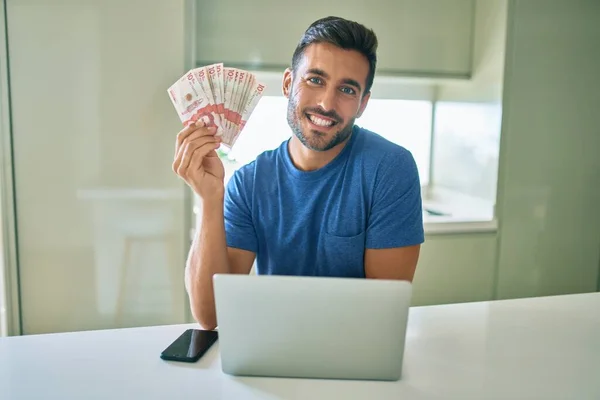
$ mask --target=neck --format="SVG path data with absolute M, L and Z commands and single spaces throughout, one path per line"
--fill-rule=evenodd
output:
M 345 141 L 326 151 L 316 151 L 305 147 L 295 135 L 292 135 L 288 148 L 293 165 L 301 171 L 313 171 L 324 167 L 336 157 L 343 149 L 350 138 L 346 139 Z

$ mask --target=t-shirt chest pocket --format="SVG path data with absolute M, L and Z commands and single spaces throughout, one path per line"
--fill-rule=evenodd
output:
M 364 277 L 364 260 L 365 238 L 365 232 L 363 231 L 358 234 L 351 236 L 337 236 L 323 231 L 320 245 L 318 263 L 319 275 L 338 277 Z
M 365 211 L 362 204 L 358 202 L 348 202 L 339 205 L 327 213 L 321 231 L 321 238 L 319 246 L 319 258 L 318 267 L 320 273 L 327 276 L 344 277 L 364 277 L 364 255 L 366 235 L 366 220 Z

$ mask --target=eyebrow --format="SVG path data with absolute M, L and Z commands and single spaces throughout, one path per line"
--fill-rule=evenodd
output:
M 357 88 L 359 92 L 362 91 L 361 85 L 355 80 L 353 79 L 347 78 L 342 79 L 342 83 L 353 86 Z M 307 71 L 309 73 L 317 75 L 327 79 L 329 78 L 329 75 L 324 71 L 320 69 L 316 68 L 312 68 Z

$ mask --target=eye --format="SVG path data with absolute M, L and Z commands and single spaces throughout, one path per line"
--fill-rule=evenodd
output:
M 345 86 L 340 89 L 343 93 L 351 95 L 357 94 L 356 93 L 355 89 Z
M 308 77 L 308 82 L 312 84 L 319 85 L 321 85 L 323 82 L 321 78 L 317 77 L 310 77 L 309 79 Z

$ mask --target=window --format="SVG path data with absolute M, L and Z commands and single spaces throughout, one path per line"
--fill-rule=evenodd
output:
M 494 103 L 474 103 L 440 102 L 436 104 L 435 123 L 435 148 L 433 156 L 434 165 L 435 185 L 441 187 L 491 203 L 495 203 L 501 123 L 501 105 Z
M 426 220 L 442 222 L 489 222 L 493 224 L 496 193 L 501 117 L 501 105 L 496 103 L 474 102 L 437 102 L 435 106 L 433 142 L 431 158 L 432 169 L 431 174 L 432 180 L 424 192 L 424 208 L 428 215 Z
M 264 96 L 259 102 L 235 144 L 228 157 L 234 164 L 236 169 L 255 159 L 258 155 L 264 151 L 274 149 L 291 136 L 291 132 L 287 122 L 287 99 L 282 96 Z
M 362 117 L 356 121 L 358 125 L 377 133 L 389 140 L 404 147 L 412 152 L 417 164 L 422 186 L 427 185 L 429 180 L 429 165 L 430 161 L 432 104 L 428 101 L 410 100 L 371 99 Z

